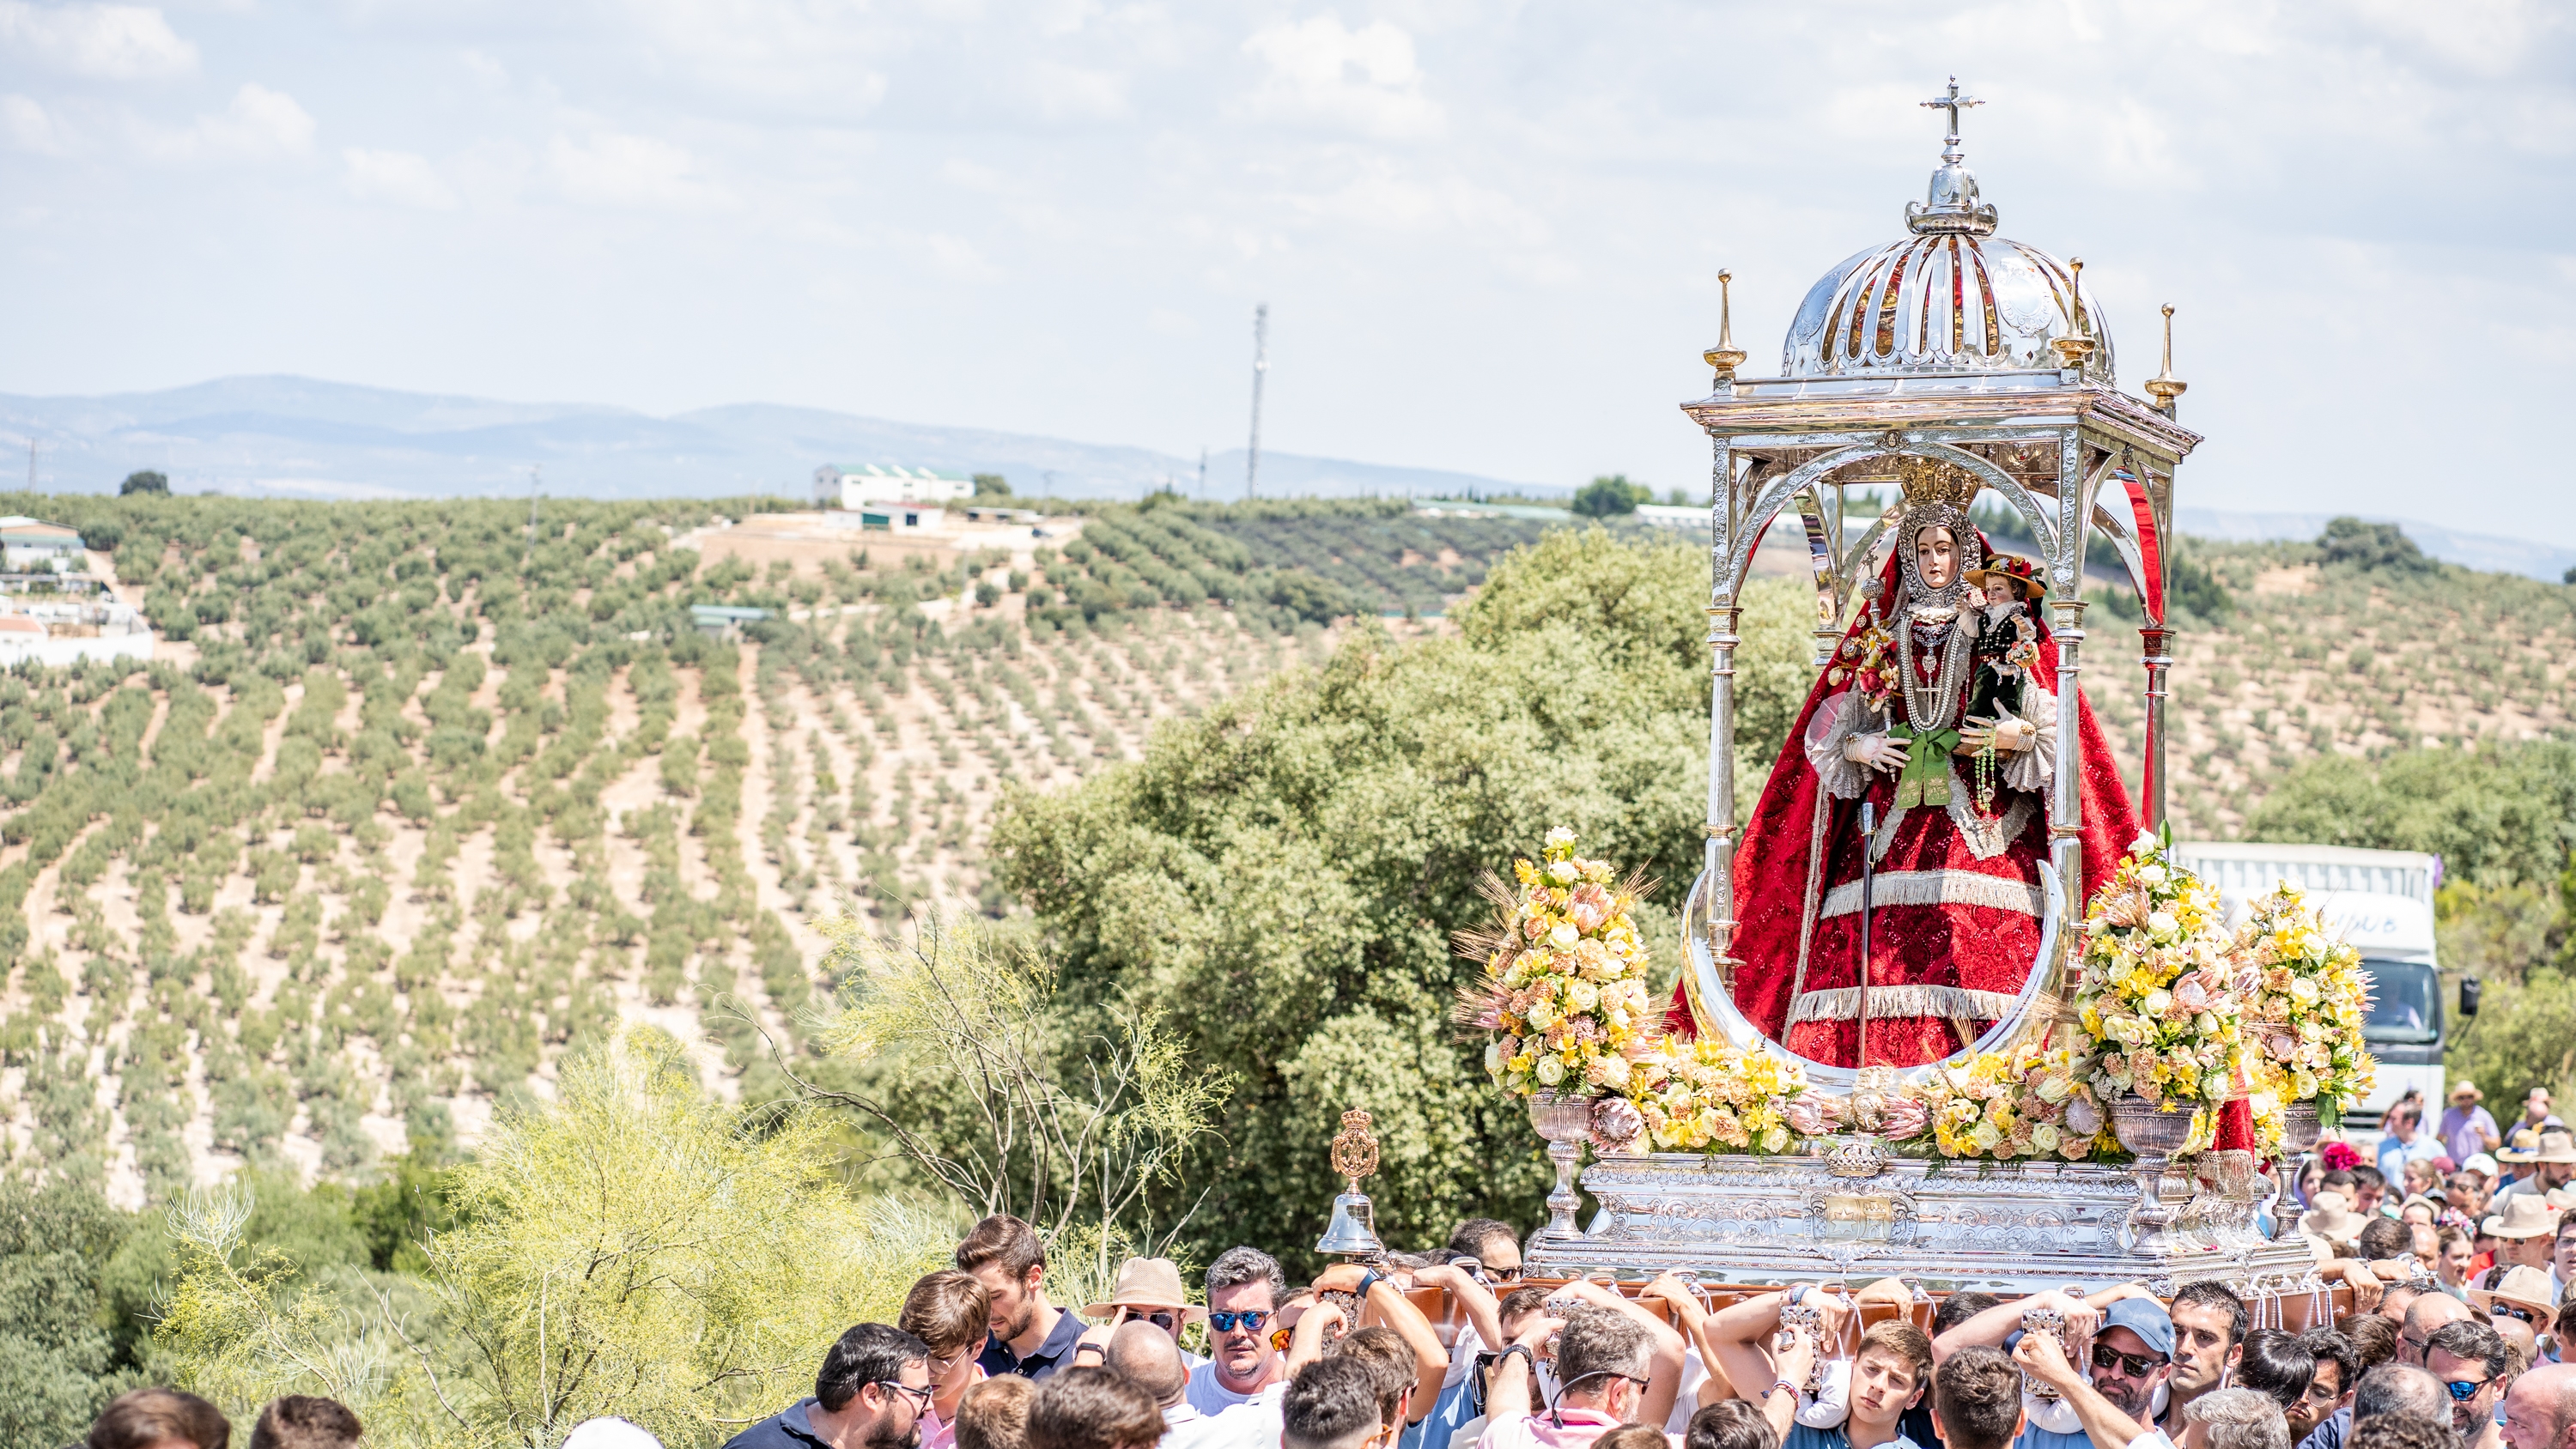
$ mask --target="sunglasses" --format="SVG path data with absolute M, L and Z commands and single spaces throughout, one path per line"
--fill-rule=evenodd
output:
M 1214 1330 L 1220 1332 L 1235 1332 L 1239 1322 L 1243 1331 L 1257 1333 L 1273 1315 L 1272 1310 L 1245 1310 L 1241 1311 L 1210 1311 L 1207 1320 Z
M 1518 1265 L 1507 1267 L 1495 1267 L 1489 1265 L 1483 1268 L 1484 1275 L 1495 1281 L 1508 1282 L 1518 1282 L 1523 1278 L 1524 1270 Z
M 2142 1379 L 2164 1364 L 2165 1360 L 2147 1356 L 2135 1356 L 2121 1353 L 2104 1344 L 2095 1344 L 2090 1357 L 2096 1370 L 2108 1371 L 2117 1366 L 2126 1377 Z
M 1144 1321 L 1171 1333 L 1177 1334 L 1183 1317 L 1182 1313 L 1168 1309 L 1147 1310 L 1121 1306 L 1116 1322 Z
M 2478 1392 L 2490 1383 L 2493 1379 L 2482 1379 L 2475 1381 L 2445 1381 L 2445 1385 L 2454 1403 L 2464 1403 L 2474 1398 Z
M 2530 1310 L 2516 1307 L 2498 1301 L 2491 1309 L 2490 1316 L 2509 1316 L 2527 1324 L 2536 1324 L 2539 1320 L 2539 1315 Z

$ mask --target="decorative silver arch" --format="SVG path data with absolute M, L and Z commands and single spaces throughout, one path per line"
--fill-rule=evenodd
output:
M 2005 498 L 2026 521 L 2054 580 L 2059 580 L 2060 739 L 2076 737 L 2073 679 L 2080 603 L 2082 512 L 2070 529 L 2060 529 L 2029 488 L 1983 455 L 1918 435 L 1894 434 L 1831 449 L 1760 485 L 1741 516 L 1727 519 L 1733 488 L 1721 486 L 1713 512 L 1712 691 L 1708 828 L 1702 874 L 1692 888 L 1689 907 L 1703 911 L 1704 928 L 1687 927 L 1686 990 L 1699 1020 L 1716 1026 L 1740 1046 L 1767 1040 L 1734 1006 L 1729 955 L 1735 923 L 1733 865 L 1735 841 L 1732 660 L 1736 606 L 1761 538 L 1783 509 L 1798 500 L 1819 577 L 1818 660 L 1824 662 L 1829 629 L 1838 637 L 1855 569 L 1873 550 L 1889 522 L 1884 514 L 1848 552 L 1836 557 L 1821 528 L 1819 485 L 1834 473 L 1856 465 L 1911 456 L 1956 465 Z M 2044 870 L 2043 937 L 2013 1011 L 1951 1061 L 1993 1048 L 2021 1029 L 2031 1003 L 2056 973 L 2065 881 L 2081 879 L 2080 848 L 2073 822 L 2081 818 L 2079 751 L 2059 751 L 2051 795 L 2052 864 Z M 1848 1084 L 1853 1071 L 1798 1058 L 1816 1081 Z M 1733 462 L 1725 440 L 1718 439 L 1718 481 L 1732 484 Z M 1786 1046 L 1772 1041 L 1767 1049 L 1788 1057 Z

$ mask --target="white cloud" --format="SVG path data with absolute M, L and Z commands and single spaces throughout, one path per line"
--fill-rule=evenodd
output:
M 209 150 L 251 156 L 301 153 L 310 150 L 317 122 L 290 95 L 253 83 L 244 83 L 223 115 L 200 118 L 198 130 Z
M 349 191 L 358 197 L 422 209 L 445 210 L 457 206 L 457 197 L 425 156 L 401 151 L 343 148 Z
M 124 79 L 184 73 L 196 67 L 196 46 L 176 35 L 158 8 L 109 4 L 36 5 L 23 0 L 0 0 L 0 40 L 52 67 L 82 76 Z
M 723 189 L 699 177 L 697 162 L 688 150 L 659 139 L 597 130 L 581 141 L 557 134 L 549 145 L 549 162 L 566 197 L 576 201 L 609 206 L 654 209 L 693 209 L 725 200 Z
M 1329 12 L 1302 22 L 1273 25 L 1255 33 L 1242 48 L 1267 63 L 1270 73 L 1252 99 L 1255 112 L 1280 117 L 1317 120 L 1385 138 L 1419 137 L 1439 132 L 1445 119 L 1443 108 L 1420 93 L 1421 76 L 1410 34 L 1382 20 L 1353 31 L 1336 14 Z
M 224 112 L 199 116 L 190 127 L 173 133 L 147 129 L 138 133 L 138 149 L 159 160 L 183 161 L 207 158 L 274 159 L 309 153 L 318 124 L 290 95 L 253 82 L 242 85 Z
M 11 94 L 0 97 L 0 131 L 5 131 L 10 145 L 19 151 L 45 155 L 63 155 L 68 149 L 66 138 L 56 119 L 38 102 L 24 95 Z

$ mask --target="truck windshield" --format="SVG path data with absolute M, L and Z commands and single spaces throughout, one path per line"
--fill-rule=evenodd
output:
M 2439 1039 L 2438 976 L 2432 967 L 2417 963 L 2367 958 L 2360 964 L 2372 982 L 2373 994 L 2364 1033 L 2365 1040 L 2396 1043 L 2430 1043 Z

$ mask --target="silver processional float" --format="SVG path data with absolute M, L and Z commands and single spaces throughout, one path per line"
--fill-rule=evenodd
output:
M 1744 378 L 1725 292 L 1711 393 L 1682 407 L 1712 442 L 1709 793 L 1703 866 L 1685 905 L 1683 987 L 1699 1039 L 1802 1073 L 1806 1091 L 1831 1108 L 1829 1128 L 1774 1151 L 1644 1151 L 1641 1138 L 1605 1151 L 1594 1105 L 1572 1089 L 1529 1091 L 1531 1117 L 1558 1168 L 1550 1219 L 1524 1253 L 1532 1272 L 1640 1277 L 1675 1268 L 1708 1284 L 1778 1284 L 1901 1274 L 1930 1289 L 2016 1292 L 2141 1280 L 2165 1295 L 2189 1281 L 2222 1280 L 2258 1301 L 2320 1292 L 2311 1245 L 2258 1231 L 2257 1212 L 2271 1192 L 2248 1151 L 2185 1153 L 2193 1113 L 2106 1110 L 2101 1140 L 2132 1161 L 1956 1161 L 1898 1146 L 1879 1110 L 1949 1072 L 2067 1021 L 2084 937 L 2083 784 L 2074 747 L 2058 748 L 2044 785 L 2046 856 L 2035 865 L 2039 945 L 2018 995 L 1992 998 L 2002 1018 L 1948 1058 L 1909 1067 L 1836 1065 L 1792 1055 L 1736 1005 L 1738 807 L 1733 676 L 1741 596 L 1757 545 L 1775 520 L 1793 516 L 1809 548 L 1817 597 L 1816 668 L 1834 663 L 1856 609 L 1881 591 L 1873 572 L 1908 504 L 1846 523 L 1846 490 L 1940 470 L 2008 505 L 2032 538 L 2055 656 L 2057 739 L 2075 739 L 2087 536 L 2107 537 L 2126 563 L 2143 610 L 2145 754 L 2137 813 L 2151 830 L 2164 819 L 2165 588 L 2175 469 L 2201 438 L 2178 424 L 2167 307 L 2164 368 L 2139 399 L 2119 391 L 2109 333 L 2072 263 L 1996 235 L 1998 216 L 1963 163 L 1956 79 L 1929 106 L 1947 115 L 1945 146 L 1924 200 L 1905 206 L 1906 236 L 1848 258 L 1814 283 L 1789 328 L 1778 378 Z M 1513 1036 L 1487 1062 L 1503 1081 L 1529 1061 Z M 1579 1178 L 1599 1210 L 1579 1226 L 1575 1170 L 1588 1143 L 1596 1160 Z M 2316 1117 L 2293 1109 L 2285 1151 L 2313 1144 Z M 1862 963 L 1858 1060 L 1867 1060 L 1872 984 Z

